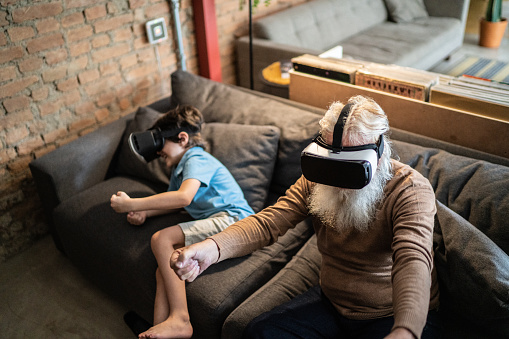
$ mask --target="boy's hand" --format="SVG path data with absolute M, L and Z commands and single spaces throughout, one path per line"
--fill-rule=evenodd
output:
M 110 198 L 111 206 L 115 211 L 119 213 L 123 213 L 131 211 L 132 209 L 130 206 L 131 199 L 125 192 L 119 191 L 116 195 L 112 195 L 111 200 Z
M 130 224 L 135 225 L 141 225 L 145 222 L 147 215 L 145 211 L 141 211 L 137 212 L 130 211 L 127 215 L 127 220 Z

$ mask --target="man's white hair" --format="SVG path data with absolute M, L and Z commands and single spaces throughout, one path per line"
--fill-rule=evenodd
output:
M 376 143 L 381 135 L 384 134 L 384 151 L 372 180 L 367 186 L 359 190 L 352 190 L 317 184 L 311 194 L 308 207 L 311 213 L 317 216 L 327 225 L 339 231 L 350 228 L 354 228 L 360 231 L 364 231 L 368 229 L 375 215 L 378 205 L 383 199 L 383 192 L 386 182 L 392 178 L 392 169 L 390 158 L 392 153 L 391 144 L 387 134 L 389 127 L 387 116 L 378 104 L 371 99 L 361 96 L 354 96 L 347 102 L 352 105 L 344 127 L 342 143 L 345 146 L 354 146 L 372 143 Z M 332 143 L 332 137 L 335 125 L 344 106 L 342 102 L 334 102 L 319 123 L 321 127 L 320 131 L 328 143 Z

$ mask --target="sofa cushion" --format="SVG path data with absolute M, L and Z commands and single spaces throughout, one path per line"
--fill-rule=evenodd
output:
M 296 296 L 305 292 L 312 287 L 319 283 L 319 274 L 321 263 L 321 256 L 318 250 L 316 236 L 312 236 L 308 241 L 282 270 L 268 282 L 254 293 L 248 298 L 228 316 L 223 326 L 223 338 L 241 338 L 244 329 L 254 318 L 263 313 L 269 311 L 275 307 L 289 301 Z
M 279 128 L 281 132 L 279 143 L 278 154 L 271 186 L 271 190 L 280 195 L 301 176 L 300 161 L 300 154 L 318 131 L 319 127 L 318 122 L 322 116 L 283 103 L 273 99 L 261 97 L 211 80 L 182 71 L 177 71 L 172 74 L 172 99 L 175 104 L 192 104 L 202 112 L 206 122 L 219 122 L 258 125 L 271 125 Z
M 486 330 L 483 336 L 490 333 L 499 337 L 509 337 L 509 256 L 484 234 L 463 218 L 449 209 L 441 203 L 437 201 L 437 212 L 434 237 L 435 262 L 439 279 L 441 296 L 441 306 L 452 319 L 455 314 L 463 318 L 467 326 L 470 321 Z
M 269 187 L 272 177 L 277 155 L 277 150 L 280 132 L 278 128 L 273 126 L 266 126 L 246 125 L 219 123 L 205 123 L 202 134 L 207 143 L 207 151 L 215 157 L 228 168 L 235 179 L 243 191 L 246 199 L 255 212 L 259 211 L 265 206 Z
M 333 47 L 343 40 L 385 21 L 388 13 L 382 0 L 343 0 L 339 2 L 335 0 L 314 0 L 265 17 L 255 21 L 253 25 L 255 37 L 269 40 L 278 43 L 318 50 L 325 50 Z
M 410 22 L 416 19 L 421 18 L 427 18 L 428 14 L 424 4 L 423 0 L 384 0 L 387 7 L 390 19 L 395 22 Z
M 135 114 L 134 119 L 128 122 L 120 147 L 117 163 L 115 168 L 115 172 L 120 175 L 126 175 L 135 177 L 153 182 L 157 184 L 168 186 L 169 184 L 170 169 L 166 165 L 163 159 L 158 158 L 148 163 L 133 153 L 128 144 L 128 139 L 131 133 L 136 132 L 145 131 L 152 127 L 156 120 L 164 114 L 149 107 L 140 107 Z
M 506 253 L 509 253 L 509 232 L 507 232 L 507 220 L 509 220 L 509 167 L 504 166 L 453 154 L 437 149 L 422 147 L 399 141 L 393 141 L 396 150 L 402 161 L 415 168 L 429 180 L 434 189 L 437 199 L 446 206 L 458 214 L 486 235 Z

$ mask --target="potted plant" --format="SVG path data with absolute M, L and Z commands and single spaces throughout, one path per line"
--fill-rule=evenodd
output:
M 497 48 L 499 47 L 503 37 L 507 24 L 507 19 L 501 17 L 502 13 L 502 4 L 503 0 L 489 0 L 486 10 L 486 16 L 481 20 L 480 37 L 479 44 L 484 47 Z

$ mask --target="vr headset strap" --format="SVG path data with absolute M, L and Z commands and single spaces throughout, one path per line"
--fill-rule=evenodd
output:
M 344 126 L 345 124 L 351 109 L 353 105 L 352 103 L 347 103 L 343 108 L 339 116 L 334 128 L 332 147 L 335 149 L 342 150 L 342 139 Z

